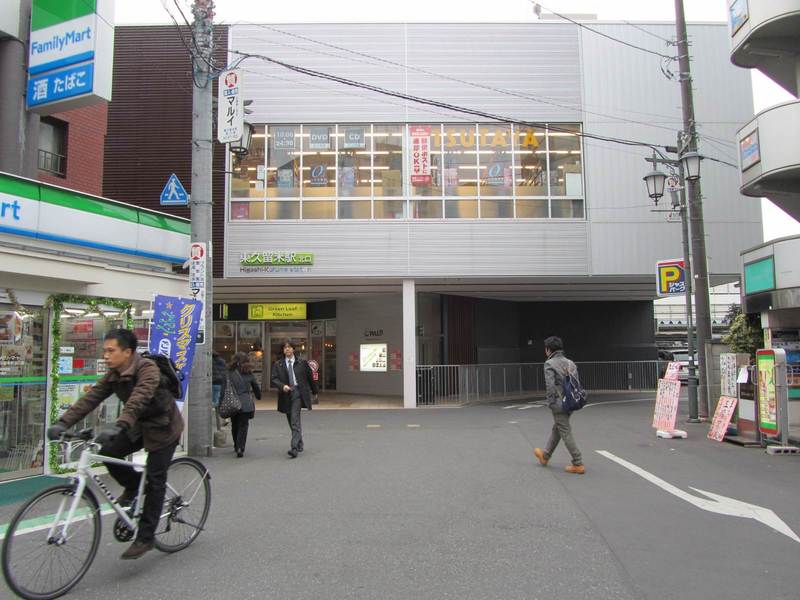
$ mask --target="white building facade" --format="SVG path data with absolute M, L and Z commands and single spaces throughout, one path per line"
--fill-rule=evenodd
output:
M 415 366 L 427 364 L 540 362 L 543 337 L 561 334 L 570 354 L 584 360 L 655 360 L 653 313 L 655 261 L 681 256 L 680 226 L 653 212 L 642 183 L 651 149 L 628 141 L 674 146 L 681 125 L 679 85 L 662 74 L 660 57 L 629 48 L 569 23 L 481 24 L 433 23 L 234 25 L 229 30 L 230 64 L 243 56 L 244 96 L 253 101 L 248 119 L 256 128 L 248 157 L 231 159 L 227 191 L 224 278 L 215 282 L 217 351 L 260 351 L 264 369 L 277 355 L 278 341 L 288 336 L 302 340 L 306 353 L 319 363 L 324 387 L 348 393 L 403 395 L 406 407 L 415 405 Z M 728 63 L 728 27 L 715 24 L 690 25 L 697 118 L 703 153 L 734 162 L 736 131 L 753 113 L 749 76 Z M 760 207 L 740 197 L 736 169 L 706 160 L 702 177 L 709 265 L 713 284 L 737 280 L 740 249 L 761 242 Z M 432 106 L 292 71 L 258 57 L 263 57 L 441 104 Z M 624 24 L 592 23 L 594 30 L 665 53 L 647 33 Z M 662 38 L 672 35 L 669 24 L 640 24 Z M 468 114 L 441 107 L 442 103 L 482 113 Z

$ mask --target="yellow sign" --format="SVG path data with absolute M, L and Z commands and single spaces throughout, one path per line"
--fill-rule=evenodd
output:
M 307 307 L 306 303 L 267 303 L 263 304 L 248 304 L 248 320 L 306 320 L 307 316 Z

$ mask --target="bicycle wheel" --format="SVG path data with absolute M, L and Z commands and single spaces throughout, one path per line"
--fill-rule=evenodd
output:
M 28 600 L 45 600 L 59 597 L 71 589 L 85 575 L 97 552 L 101 535 L 101 518 L 99 506 L 95 496 L 88 490 L 84 490 L 64 538 L 62 530 L 75 494 L 75 484 L 61 484 L 44 490 L 32 498 L 20 508 L 8 526 L 2 548 L 2 564 L 3 574 L 8 585 L 17 595 Z
M 167 472 L 167 489 L 161 516 L 155 535 L 155 547 L 164 552 L 175 552 L 183 549 L 193 542 L 203 528 L 209 513 L 211 498 L 210 475 L 205 466 L 198 461 L 187 457 L 181 457 L 172 461 Z

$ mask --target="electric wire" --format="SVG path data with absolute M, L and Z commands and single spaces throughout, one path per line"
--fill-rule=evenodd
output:
M 579 27 L 605 38 L 615 42 L 640 51 L 663 58 L 676 61 L 678 57 L 671 56 L 633 44 L 592 28 L 567 16 L 552 10 L 538 2 L 533 2 L 533 0 L 528 0 L 538 5 L 550 13 Z
M 641 31 L 662 41 L 666 43 L 666 45 L 670 46 L 674 45 L 674 41 L 671 40 L 658 35 L 634 23 L 627 21 L 623 21 L 623 23 Z
M 440 108 L 453 112 L 473 115 L 495 121 L 532 127 L 548 128 L 552 131 L 566 133 L 586 139 L 590 139 L 623 145 L 649 148 L 657 152 L 663 145 L 654 143 L 602 135 L 566 129 L 557 125 L 512 118 L 487 112 L 455 105 L 391 90 L 338 76 L 291 64 L 263 55 L 239 51 L 232 48 L 229 52 L 245 58 L 253 58 L 282 67 L 297 73 L 338 83 L 343 85 L 360 88 L 376 93 L 398 98 L 417 103 Z M 718 159 L 713 159 L 717 162 L 738 168 L 731 163 Z
M 674 127 L 658 124 L 651 121 L 647 122 L 639 121 L 615 115 L 590 110 L 583 104 L 564 104 L 545 96 L 532 95 L 465 80 L 418 67 L 357 51 L 264 24 L 240 21 L 236 24 L 245 24 L 261 28 L 357 56 L 366 60 L 347 59 L 366 64 L 381 63 L 418 72 L 435 77 L 502 94 L 531 100 L 545 104 L 616 120 L 616 121 L 674 131 Z M 259 41 L 336 58 L 347 58 L 336 54 L 270 40 L 240 36 L 236 40 L 244 40 Z M 679 116 L 658 115 L 651 113 L 639 113 L 648 116 L 655 116 L 667 119 L 681 120 Z M 714 139 L 721 143 L 734 145 L 726 140 L 709 136 L 702 136 L 698 137 Z

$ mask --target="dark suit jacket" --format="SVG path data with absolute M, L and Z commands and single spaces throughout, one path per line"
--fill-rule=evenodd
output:
M 308 410 L 312 410 L 312 395 L 318 394 L 318 388 L 316 383 L 313 379 L 312 371 L 307 361 L 295 356 L 293 368 L 297 385 L 302 401 L 302 406 Z M 291 405 L 291 392 L 283 392 L 283 385 L 291 385 L 285 357 L 282 357 L 273 364 L 271 370 L 271 386 L 278 389 L 278 399 L 277 408 L 279 412 L 289 413 Z

